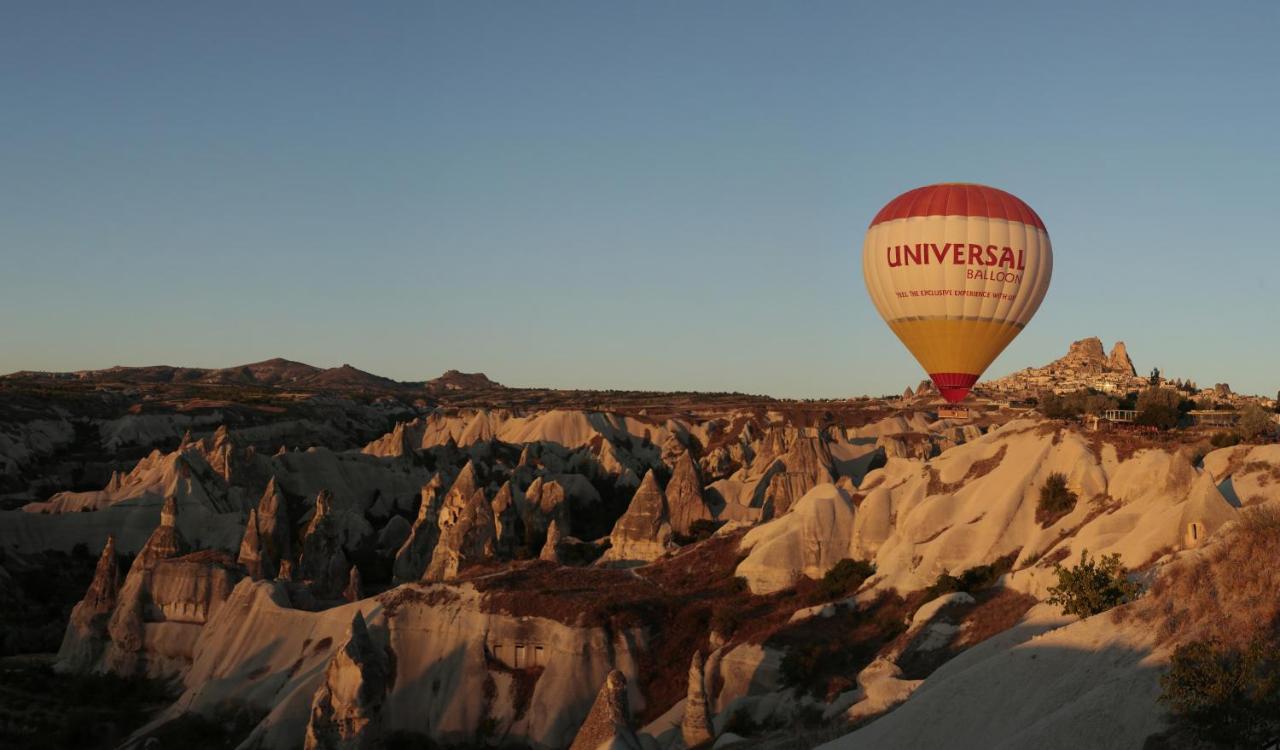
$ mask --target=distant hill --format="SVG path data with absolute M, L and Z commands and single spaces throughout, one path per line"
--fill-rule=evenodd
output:
M 506 387 L 488 378 L 484 373 L 464 373 L 457 370 L 448 370 L 442 375 L 426 382 L 426 386 L 431 392 L 486 390 Z
M 51 372 L 19 371 L 3 377 L 7 379 L 77 381 L 93 383 L 152 384 L 199 384 L 294 388 L 400 390 L 419 387 L 417 383 L 402 383 L 358 369 L 348 364 L 327 369 L 282 358 L 273 358 L 264 361 L 224 368 L 212 369 L 165 366 L 117 367 L 63 373 Z
M 302 383 L 316 377 L 326 371 L 314 366 L 281 358 L 273 358 L 261 362 L 210 371 L 200 378 L 202 382 L 234 384 L 280 385 Z
M 406 387 L 408 385 L 358 369 L 348 364 L 344 364 L 339 367 L 322 370 L 305 379 L 304 384 L 313 386 L 331 388 L 351 388 L 390 389 Z
M 428 393 L 449 393 L 456 394 L 491 391 L 506 388 L 482 373 L 467 373 L 450 369 L 440 376 L 425 382 L 402 382 L 368 372 L 347 364 L 332 368 L 321 368 L 308 364 L 278 357 L 258 362 L 217 369 L 179 367 L 164 365 L 132 367 L 117 366 L 103 369 L 68 372 L 17 371 L 0 379 L 35 381 L 76 381 L 90 384 L 173 385 L 197 384 L 257 387 L 335 390 L 411 391 L 425 388 Z

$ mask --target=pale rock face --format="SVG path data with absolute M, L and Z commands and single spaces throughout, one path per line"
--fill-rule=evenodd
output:
M 343 548 L 333 506 L 333 495 L 327 491 L 321 491 L 316 497 L 314 514 L 302 537 L 302 550 L 294 576 L 311 582 L 318 594 L 332 596 L 341 592 L 346 582 L 349 567 L 349 563 Z
M 705 687 L 704 662 L 701 651 L 695 651 L 691 661 L 688 678 L 688 686 L 683 718 L 681 724 L 681 736 L 687 748 L 697 748 L 711 743 L 715 738 L 714 731 L 708 711 L 708 699 Z
M 197 444 L 203 451 L 209 464 L 218 475 L 228 482 L 238 479 L 242 471 L 252 465 L 254 451 L 252 447 L 242 448 L 232 437 L 226 425 L 224 424 L 218 427 L 211 439 Z
M 391 432 L 365 446 L 362 452 L 369 455 L 387 458 L 397 458 L 412 455 L 415 447 L 411 434 L 413 425 L 409 425 L 404 422 L 397 422 L 395 426 Z
M 492 508 L 482 489 L 477 489 L 467 504 L 459 509 L 446 503 L 440 514 L 440 540 L 435 549 L 431 560 L 423 576 L 423 581 L 442 581 L 454 579 L 463 567 L 493 557 L 496 534 Z
M 313 697 L 304 746 L 305 750 L 364 750 L 381 747 L 382 733 L 380 714 L 388 691 L 389 669 L 385 653 L 371 639 L 363 616 L 358 610 L 353 617 L 347 642 L 333 654 L 325 670 L 324 680 Z
M 559 552 L 559 546 L 562 537 L 558 521 L 553 520 L 548 530 L 546 537 L 546 541 L 540 553 L 540 559 L 553 562 L 559 564 L 561 560 Z
M 605 561 L 629 564 L 641 564 L 653 561 L 666 554 L 671 546 L 672 529 L 668 519 L 667 500 L 651 469 L 646 475 L 626 511 L 617 521 L 610 536 L 611 546 L 604 556 Z
M 155 561 L 184 554 L 188 549 L 188 545 L 177 527 L 177 508 L 175 498 L 171 496 L 165 499 L 161 512 L 160 522 L 138 554 L 131 569 L 131 575 L 134 569 L 146 569 L 152 566 Z
M 729 476 L 739 465 L 727 447 L 721 446 L 706 453 L 699 462 L 703 474 L 712 479 L 720 479 Z
M 255 579 L 260 579 L 264 578 L 263 571 L 261 543 L 258 530 L 257 516 L 257 509 L 252 509 L 247 519 L 245 531 L 240 546 L 237 557 L 237 562 L 246 569 L 250 576 Z
M 363 589 L 361 576 L 358 567 L 352 565 L 348 574 L 347 584 L 342 593 L 342 598 L 349 602 L 354 602 L 363 598 Z
M 241 545 L 238 559 L 254 579 L 271 579 L 277 576 L 281 560 L 292 558 L 292 525 L 288 517 L 287 504 L 273 477 L 268 484 L 257 507 L 251 511 Z
M 714 516 L 704 500 L 702 483 L 697 467 L 687 451 L 680 454 L 676 461 L 672 477 L 665 490 L 668 504 L 671 525 L 674 532 L 689 535 L 693 523 L 698 520 L 710 520 Z
M 1125 344 L 1121 341 L 1117 341 L 1114 346 L 1108 358 L 1108 368 L 1114 371 L 1130 375 L 1136 375 L 1136 370 L 1128 354 Z
M 787 452 L 787 429 L 779 427 L 771 427 L 765 433 L 760 446 L 755 452 L 751 466 L 751 473 L 760 474 L 767 472 L 775 460 Z
M 1265 503 L 1275 503 L 1280 500 L 1280 483 L 1274 479 L 1280 469 L 1280 445 L 1273 444 L 1260 446 L 1239 446 L 1215 450 L 1206 456 L 1203 464 L 1207 472 L 1212 475 L 1220 490 L 1234 505 L 1247 507 Z
M 552 521 L 560 522 L 561 534 L 570 529 L 570 515 L 565 488 L 558 480 L 548 480 L 538 477 L 530 485 L 526 495 L 526 512 L 524 520 L 526 531 L 530 539 L 539 540 L 546 534 Z
M 768 481 L 764 485 L 764 492 L 760 505 L 765 508 L 765 517 L 776 517 L 786 514 L 801 497 L 816 485 L 831 482 L 835 479 L 831 470 L 832 458 L 823 440 L 819 437 L 799 436 L 792 443 L 790 449 L 774 462 L 766 474 Z
M 393 567 L 393 574 L 396 581 L 403 582 L 420 580 L 434 553 L 435 548 L 439 540 L 439 518 L 444 496 L 443 481 L 440 475 L 436 474 L 422 489 L 418 515 L 414 523 L 409 537 L 398 550 Z
M 766 647 L 760 644 L 741 643 L 726 650 L 720 648 L 709 655 L 704 668 L 704 683 L 716 693 L 708 696 L 713 700 L 713 711 L 717 734 L 723 732 L 724 726 L 730 718 L 730 713 L 726 709 L 743 696 L 757 695 L 778 690 L 783 687 L 779 675 L 785 650 Z
M 171 677 L 184 671 L 190 663 L 195 642 L 202 626 L 228 596 L 241 574 L 230 556 L 223 552 L 206 551 L 180 557 L 187 545 L 177 530 L 176 506 L 169 502 L 161 516 L 161 522 L 133 563 L 118 594 L 116 605 L 107 622 L 108 643 L 100 668 L 126 676 L 141 674 L 161 678 Z
M 487 727 L 516 745 L 563 749 L 571 743 L 609 670 L 618 669 L 630 676 L 637 674 L 637 660 L 648 639 L 643 630 L 574 626 L 539 617 L 519 617 L 490 612 L 474 587 L 407 584 L 372 598 L 315 612 L 291 608 L 280 583 L 243 581 L 204 626 L 196 646 L 194 662 L 182 680 L 186 691 L 164 718 L 192 711 L 212 716 L 233 700 L 264 717 L 246 741 L 245 748 L 302 748 L 313 702 L 333 653 L 344 644 L 354 612 L 363 611 L 376 646 L 385 646 L 396 673 L 379 714 L 385 732 L 424 733 L 439 745 L 461 743 L 476 737 L 490 717 L 497 723 Z M 511 668 L 533 669 L 529 691 L 518 691 L 510 679 Z M 633 685 L 628 696 L 632 705 L 643 709 L 643 695 Z
M 525 513 L 525 502 L 523 494 L 508 481 L 503 484 L 491 504 L 494 519 L 496 540 L 495 547 L 499 554 L 510 557 L 516 548 L 524 543 L 524 533 L 522 517 Z
M 902 705 L 858 730 L 821 746 L 822 750 L 869 750 L 883 748 L 1042 748 L 1046 750 L 1141 747 L 1148 737 L 1167 728 L 1167 718 L 1154 708 L 1160 693 L 1159 677 L 1166 671 L 1168 652 L 1155 647 L 1152 627 L 1132 616 L 1117 624 L 1110 612 L 1076 622 L 1061 617 L 1059 608 L 1040 604 L 1018 626 L 976 646 L 939 667 Z M 897 680 L 886 667 L 874 682 L 870 673 L 859 674 L 859 685 L 872 687 L 882 703 L 896 702 L 897 694 L 910 691 L 910 681 Z
M 857 675 L 857 683 L 864 697 L 850 708 L 845 714 L 848 719 L 855 721 L 881 713 L 907 700 L 916 689 L 922 684 L 924 680 L 903 680 L 901 669 L 892 661 L 879 656 Z
M 569 750 L 641 750 L 642 746 L 632 727 L 627 692 L 627 679 L 621 671 L 613 670 L 608 676 Z
M 798 502 L 791 513 L 752 529 L 742 538 L 741 549 L 748 551 L 747 557 L 737 566 L 736 575 L 745 577 L 752 592 L 759 594 L 771 593 L 792 586 L 800 576 L 819 578 L 840 560 L 849 556 L 849 544 L 853 532 L 855 512 L 849 498 L 834 484 L 822 484 L 812 489 Z
M 455 479 L 444 497 L 443 507 L 448 508 L 460 509 L 466 506 L 474 494 L 480 487 L 475 461 L 468 461 Z
M 56 666 L 59 671 L 75 673 L 86 672 L 99 661 L 107 640 L 107 621 L 116 606 L 120 587 L 120 574 L 115 552 L 114 537 L 109 536 L 96 567 L 94 577 L 84 597 L 73 609 L 57 658 Z
M 1092 337 L 1073 342 L 1069 348 L 1067 358 L 1079 361 L 1083 363 L 1095 363 L 1099 364 L 1105 362 L 1106 358 L 1101 340 L 1096 337 Z

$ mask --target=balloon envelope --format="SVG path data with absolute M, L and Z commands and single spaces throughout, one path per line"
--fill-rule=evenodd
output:
M 916 188 L 893 199 L 875 216 L 867 232 L 863 250 L 864 279 L 873 302 L 890 327 L 922 365 L 947 401 L 961 401 L 982 373 L 1030 320 L 1044 299 L 1052 272 L 1052 249 L 1043 221 L 1025 202 L 1002 190 L 974 184 L 950 183 Z

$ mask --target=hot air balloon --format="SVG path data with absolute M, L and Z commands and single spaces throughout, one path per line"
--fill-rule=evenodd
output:
M 951 183 L 922 187 L 903 193 L 880 210 L 869 226 L 863 248 L 863 274 L 868 291 L 881 316 L 927 372 L 944 398 L 953 403 L 963 399 L 982 373 L 1028 323 L 1045 297 L 1052 271 L 1052 250 L 1044 222 L 1026 203 L 1009 193 L 983 185 Z

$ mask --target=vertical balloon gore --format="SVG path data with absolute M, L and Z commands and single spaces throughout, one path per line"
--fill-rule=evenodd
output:
M 868 291 L 881 316 L 928 373 L 945 399 L 953 403 L 963 399 L 989 365 L 1025 327 L 1043 300 L 1052 272 L 1052 249 L 1043 221 L 1029 206 L 1009 193 L 980 185 L 951 183 L 929 186 L 906 192 L 886 205 L 870 224 L 863 246 L 863 272 Z

